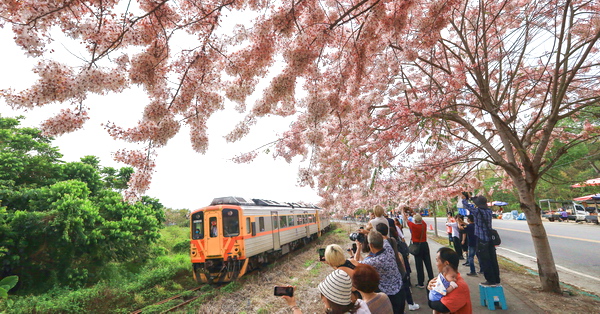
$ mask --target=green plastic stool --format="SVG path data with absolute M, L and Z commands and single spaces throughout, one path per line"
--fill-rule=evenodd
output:
M 482 306 L 486 306 L 490 310 L 495 310 L 495 302 L 498 302 L 503 310 L 505 310 L 508 308 L 505 297 L 502 285 L 489 285 L 491 286 L 479 284 L 480 302 Z

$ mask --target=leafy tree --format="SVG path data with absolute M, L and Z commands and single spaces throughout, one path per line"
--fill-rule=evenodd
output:
M 93 167 L 94 169 L 99 170 L 100 170 L 100 161 L 98 157 L 90 155 L 88 155 L 81 158 L 80 159 L 81 162 L 85 164 L 87 164 Z
M 130 167 L 123 167 L 118 170 L 112 167 L 104 167 L 99 171 L 102 173 L 104 182 L 105 182 L 105 187 L 111 189 L 118 191 L 122 191 L 128 188 L 127 184 L 130 179 L 132 174 L 134 173 L 134 169 Z
M 18 127 L 22 118 L 5 118 L 0 115 L 0 186 L 26 186 L 35 187 L 56 182 L 56 169 L 55 165 L 62 157 L 57 148 L 50 145 L 51 139 L 42 135 L 40 130 L 32 128 L 26 128 Z
M 165 224 L 168 225 L 176 225 L 182 227 L 188 227 L 189 225 L 189 210 L 185 209 L 179 209 L 165 208 Z
M 111 261 L 120 262 L 142 261 L 152 255 L 151 245 L 160 237 L 159 231 L 165 218 L 163 205 L 157 199 L 145 197 L 144 202 L 128 203 L 123 201 L 122 195 L 108 188 L 100 175 L 101 166 L 95 156 L 85 156 L 81 162 L 64 163 L 59 160 L 60 154 L 57 149 L 50 146 L 50 139 L 40 135 L 39 130 L 19 127 L 19 119 L 0 118 L 1 160 L 17 162 L 17 168 L 0 164 L 0 177 L 5 178 L 0 185 L 0 194 L 3 205 L 0 209 L 0 255 L 2 275 L 17 274 L 22 278 L 22 287 L 43 289 L 55 283 L 79 286 L 97 280 L 95 276 L 98 268 Z M 121 168 L 119 176 L 131 173 L 131 168 Z M 43 177 L 35 178 L 42 173 Z
M 97 168 L 92 165 L 82 162 L 70 162 L 68 163 L 60 164 L 59 167 L 57 177 L 63 180 L 78 180 L 85 183 L 90 191 L 92 195 L 96 194 L 104 187 L 104 183 L 101 178 L 101 176 Z

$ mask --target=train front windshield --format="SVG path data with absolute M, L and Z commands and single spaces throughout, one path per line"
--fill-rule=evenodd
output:
M 226 237 L 230 237 L 239 236 L 240 233 L 239 228 L 239 217 L 238 210 L 234 209 L 223 209 L 222 217 L 223 227 L 223 235 Z
M 192 238 L 195 239 L 202 239 L 204 236 L 204 227 L 203 223 L 204 221 L 204 217 L 203 212 L 199 212 L 192 215 Z

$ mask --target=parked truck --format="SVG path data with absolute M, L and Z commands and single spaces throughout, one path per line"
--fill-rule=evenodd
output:
M 561 209 L 567 212 L 567 216 L 568 220 L 573 220 L 577 222 L 586 220 L 586 216 L 587 214 L 584 207 L 577 202 L 570 200 L 565 200 L 543 199 L 539 201 L 539 205 L 541 209 L 543 219 L 546 218 L 550 221 L 561 221 Z

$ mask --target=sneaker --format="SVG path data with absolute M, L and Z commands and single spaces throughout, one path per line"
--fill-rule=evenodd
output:
M 467 273 L 468 276 L 478 276 L 478 274 L 474 272 L 472 273 Z
M 417 284 L 416 287 L 422 289 L 426 288 L 424 287 L 426 286 L 422 285 Z
M 467 262 L 466 262 L 461 265 L 465 266 L 469 266 L 471 265 Z
M 415 303 L 416 304 L 409 304 L 408 307 L 409 311 L 414 311 L 419 309 L 420 307 L 419 305 Z

